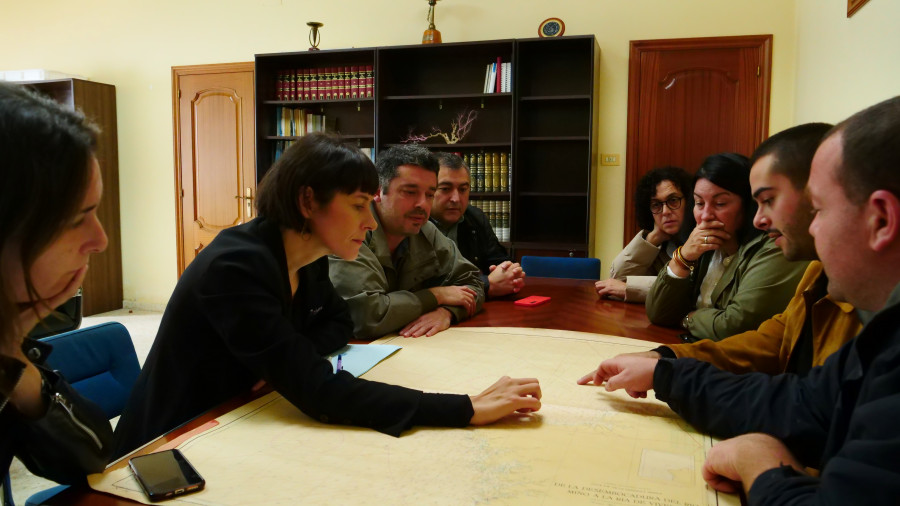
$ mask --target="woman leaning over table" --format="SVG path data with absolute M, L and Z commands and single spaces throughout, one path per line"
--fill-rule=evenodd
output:
M 673 252 L 683 241 L 679 234 L 686 210 L 692 208 L 691 191 L 691 176 L 682 169 L 675 167 L 663 167 L 651 170 L 642 177 L 635 193 L 635 214 L 641 230 L 613 261 L 609 279 L 595 282 L 595 287 L 600 297 L 609 297 L 630 302 L 643 303 L 658 273 L 671 260 Z
M 686 220 L 685 226 L 693 228 L 684 244 L 675 250 L 672 259 L 658 275 L 648 295 L 646 305 L 648 317 L 653 324 L 682 327 L 694 338 L 720 340 L 735 334 L 756 328 L 761 322 L 784 309 L 791 298 L 808 262 L 788 262 L 777 245 L 752 224 L 756 209 L 749 182 L 749 162 L 746 157 L 733 153 L 721 153 L 706 158 L 694 178 L 693 197 L 693 221 Z
M 260 184 L 257 197 L 258 217 L 250 222 L 222 231 L 189 265 L 178 282 L 161 321 L 160 329 L 116 430 L 115 455 L 124 454 L 237 395 L 250 391 L 262 379 L 308 416 L 322 422 L 365 426 L 395 436 L 414 425 L 457 426 L 488 424 L 516 411 L 526 412 L 540 409 L 540 388 L 537 380 L 503 378 L 479 395 L 436 394 L 359 379 L 345 371 L 335 372 L 325 356 L 341 348 L 351 339 L 353 326 L 347 305 L 335 291 L 329 277 L 327 254 L 354 260 L 368 232 L 376 227 L 370 204 L 378 186 L 376 170 L 369 158 L 332 135 L 311 134 L 295 142 L 270 169 Z
M 103 410 L 80 396 L 60 376 L 43 366 L 51 346 L 24 337 L 44 317 L 75 294 L 85 275 L 90 255 L 104 250 L 108 241 L 96 213 L 102 190 L 99 168 L 94 153 L 97 131 L 80 114 L 18 86 L 0 83 L 0 193 L 0 288 L 0 475 L 5 475 L 14 455 L 33 473 L 61 483 L 73 483 L 83 480 L 86 474 L 103 470 L 111 453 L 112 431 Z

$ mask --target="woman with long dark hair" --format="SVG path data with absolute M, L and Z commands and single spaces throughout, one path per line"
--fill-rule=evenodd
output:
M 96 213 L 102 191 L 100 172 L 94 153 L 97 131 L 82 115 L 18 86 L 0 83 L 0 207 L 0 293 L 0 475 L 5 474 L 14 455 L 20 459 L 31 472 L 61 483 L 81 482 L 86 474 L 103 470 L 111 452 L 112 429 L 102 410 L 76 393 L 64 379 L 43 365 L 51 346 L 25 337 L 45 316 L 76 293 L 87 271 L 89 255 L 103 251 L 108 241 Z
M 660 167 L 647 172 L 641 179 L 635 192 L 635 215 L 641 230 L 614 260 L 610 269 L 610 279 L 595 282 L 595 287 L 600 297 L 610 297 L 630 302 L 643 303 L 658 273 L 671 259 L 675 249 L 684 242 L 680 233 L 686 210 L 692 207 L 691 176 L 679 167 Z
M 341 348 L 352 338 L 353 327 L 348 306 L 336 292 L 329 277 L 328 254 L 354 260 L 367 234 L 376 227 L 370 204 L 379 184 L 371 159 L 331 134 L 311 134 L 295 142 L 264 176 L 257 193 L 258 218 L 222 232 L 192 261 L 179 280 L 161 321 L 159 332 L 116 429 L 116 456 L 128 452 L 240 393 L 248 392 L 262 379 L 308 416 L 324 422 L 366 426 L 394 436 L 415 425 L 458 426 L 487 424 L 515 411 L 533 411 L 540 408 L 540 388 L 537 380 L 503 378 L 480 394 L 474 396 L 430 393 L 359 379 L 345 371 L 335 371 L 324 356 Z
M 656 324 L 671 326 L 681 325 L 693 338 L 719 340 L 744 331 L 756 329 L 761 322 L 784 309 L 795 290 L 809 262 L 788 262 L 777 244 L 752 225 L 757 205 L 751 194 L 749 179 L 750 163 L 745 156 L 734 153 L 722 153 L 707 157 L 695 176 L 693 191 L 694 206 L 692 215 L 687 217 L 685 225 L 691 231 L 684 244 L 675 250 L 671 260 L 659 274 L 648 294 L 646 307 L 649 320 Z

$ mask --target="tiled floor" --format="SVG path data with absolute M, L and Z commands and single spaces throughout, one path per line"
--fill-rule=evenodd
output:
M 84 318 L 82 324 L 82 328 L 111 321 L 121 322 L 128 330 L 132 338 L 139 361 L 142 365 L 149 351 L 158 329 L 162 313 L 136 310 L 123 309 L 111 312 Z M 15 458 L 9 471 L 10 475 L 14 500 L 17 506 L 23 506 L 27 498 L 37 492 L 56 485 L 55 483 L 33 475 Z

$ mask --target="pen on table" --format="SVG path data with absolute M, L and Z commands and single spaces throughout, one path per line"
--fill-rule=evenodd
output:
M 341 371 L 343 370 L 342 361 L 342 354 L 339 354 L 337 358 L 336 365 L 336 373 L 337 371 Z

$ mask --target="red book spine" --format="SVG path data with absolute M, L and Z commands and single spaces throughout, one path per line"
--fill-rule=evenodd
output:
M 366 65 L 366 97 L 372 97 L 374 93 L 374 73 L 372 65 Z
M 350 81 L 349 79 L 350 94 L 351 98 L 358 98 L 359 96 L 358 90 L 359 82 L 359 78 L 358 74 L 359 68 L 358 66 L 350 66 Z
M 351 68 L 350 66 L 345 66 L 343 69 L 342 94 L 342 98 L 351 98 L 350 87 L 350 82 L 352 77 Z
M 282 100 L 286 101 L 291 99 L 291 95 L 292 77 L 290 70 L 284 72 L 283 78 L 282 91 Z
M 321 70 L 323 70 L 318 68 L 313 71 L 312 79 L 313 78 L 312 82 L 313 84 L 311 92 L 311 100 L 318 100 L 323 80 Z
M 332 100 L 336 98 L 338 79 L 339 74 L 336 67 L 329 67 L 327 77 L 328 86 L 326 92 L 326 99 Z
M 277 75 L 276 84 L 276 100 L 283 100 L 284 71 L 279 71 Z
M 501 70 L 502 68 L 502 62 L 501 57 L 497 57 L 496 77 L 495 92 L 500 93 L 501 92 L 502 74 Z
M 282 100 L 290 100 L 291 86 L 291 72 L 292 71 L 288 70 L 284 72 L 282 84 Z
M 314 73 L 312 69 L 305 69 L 305 87 L 304 98 L 307 100 L 311 100 L 313 91 L 314 81 L 313 79 Z
M 293 70 L 291 73 L 291 93 L 290 100 L 298 100 L 298 92 L 299 84 L 298 80 L 299 76 L 297 70 Z
M 298 100 L 306 100 L 307 86 L 306 73 L 306 69 L 298 69 Z
M 342 67 L 333 67 L 332 70 L 333 75 L 332 84 L 332 99 L 335 100 L 340 98 L 340 92 L 342 76 Z

